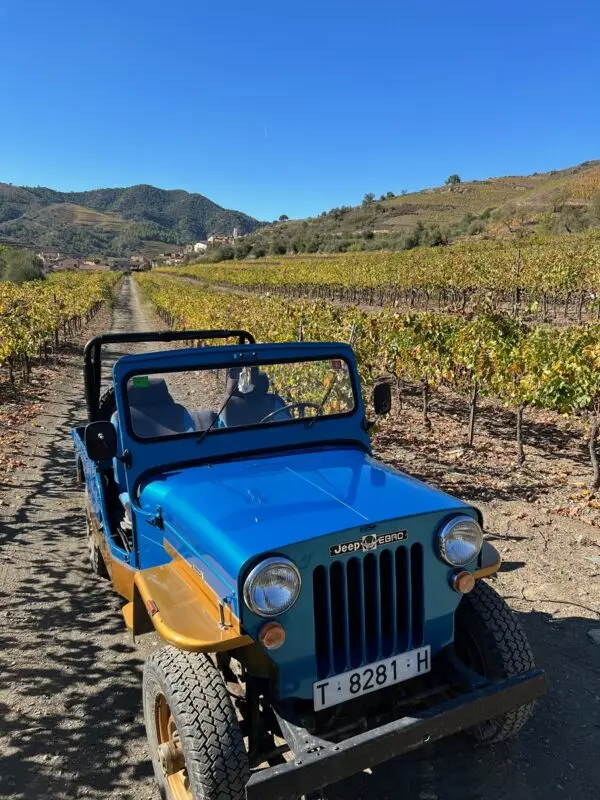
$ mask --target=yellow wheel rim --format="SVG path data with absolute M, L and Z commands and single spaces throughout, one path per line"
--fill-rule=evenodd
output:
M 158 745 L 158 757 L 172 800 L 191 800 L 192 796 L 191 789 L 183 756 L 178 730 L 165 696 L 161 694 L 156 699 L 155 722 Z

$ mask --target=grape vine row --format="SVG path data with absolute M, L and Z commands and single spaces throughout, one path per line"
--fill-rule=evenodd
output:
M 474 242 L 460 242 L 447 247 L 422 247 L 403 252 L 351 253 L 329 257 L 297 257 L 249 262 L 229 262 L 160 269 L 176 274 L 198 278 L 210 283 L 219 283 L 293 297 L 319 298 L 361 304 L 402 306 L 431 310 L 472 308 L 475 302 L 483 297 L 497 309 L 534 313 L 544 320 L 573 315 L 580 321 L 586 312 L 600 316 L 600 231 L 579 234 L 527 239 L 521 241 L 496 239 Z
M 10 379 L 14 381 L 14 369 L 16 364 L 22 364 L 24 380 L 28 379 L 30 357 L 43 356 L 50 347 L 57 347 L 61 336 L 66 335 L 86 322 L 94 315 L 102 303 L 110 296 L 112 288 L 121 276 L 115 273 L 54 273 L 45 280 L 15 284 L 0 280 L 0 367 L 7 365 Z
M 278 297 L 215 291 L 155 274 L 136 275 L 143 292 L 172 327 L 205 328 L 247 328 L 261 341 L 290 341 L 298 338 L 301 330 L 305 340 L 344 341 L 354 331 L 354 346 L 364 387 L 369 388 L 383 374 L 422 386 L 424 423 L 428 424 L 429 392 L 437 387 L 446 386 L 470 398 L 469 444 L 473 442 L 478 396 L 483 395 L 496 397 L 516 412 L 518 460 L 524 459 L 521 431 L 523 408 L 532 406 L 574 416 L 588 416 L 591 422 L 588 442 L 594 474 L 593 485 L 600 489 L 600 474 L 595 449 L 600 413 L 600 325 L 592 324 L 562 329 L 546 326 L 530 327 L 510 315 L 492 311 L 466 316 L 454 316 L 429 312 L 400 314 L 389 308 L 374 316 L 354 306 L 344 307 L 321 301 L 288 302 Z

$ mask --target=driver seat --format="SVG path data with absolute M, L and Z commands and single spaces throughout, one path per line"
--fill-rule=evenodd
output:
M 257 371 L 257 374 L 253 376 L 253 390 L 245 395 L 235 387 L 222 414 L 222 421 L 225 427 L 247 426 L 260 423 L 263 418 L 277 409 L 284 407 L 280 395 L 269 393 L 269 379 L 265 373 Z M 281 418 L 285 418 L 282 413 Z

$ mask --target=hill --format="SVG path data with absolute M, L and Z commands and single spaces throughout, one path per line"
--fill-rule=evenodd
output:
M 590 161 L 566 169 L 524 176 L 511 176 L 451 184 L 410 193 L 395 194 L 390 191 L 378 198 L 366 194 L 362 206 L 334 208 L 316 217 L 303 220 L 287 220 L 265 227 L 240 243 L 238 256 L 293 253 L 297 252 L 338 251 L 369 249 L 405 249 L 419 245 L 438 245 L 464 237 L 493 237 L 510 235 L 519 227 L 523 233 L 538 229 L 544 233 L 576 232 L 600 224 L 600 161 Z
M 139 185 L 126 188 L 102 189 L 80 192 L 60 192 L 42 187 L 20 187 L 0 182 L 0 243 L 32 248 L 56 250 L 75 256 L 129 256 L 134 253 L 152 254 L 165 249 L 165 244 L 183 244 L 205 239 L 212 234 L 231 234 L 235 226 L 241 233 L 250 233 L 260 225 L 259 221 L 240 212 L 223 208 L 202 195 L 179 190 L 162 190 L 149 185 Z

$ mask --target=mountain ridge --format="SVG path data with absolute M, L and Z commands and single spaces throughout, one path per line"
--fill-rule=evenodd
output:
M 167 245 L 179 245 L 205 239 L 212 234 L 220 235 L 231 234 L 235 227 L 242 235 L 256 230 L 262 223 L 242 212 L 224 208 L 203 195 L 179 189 L 161 189 L 146 183 L 127 187 L 113 187 L 74 192 L 63 192 L 42 186 L 26 187 L 0 182 L 0 244 L 58 251 L 77 256 L 111 256 L 124 257 L 136 254 L 152 255 Z

